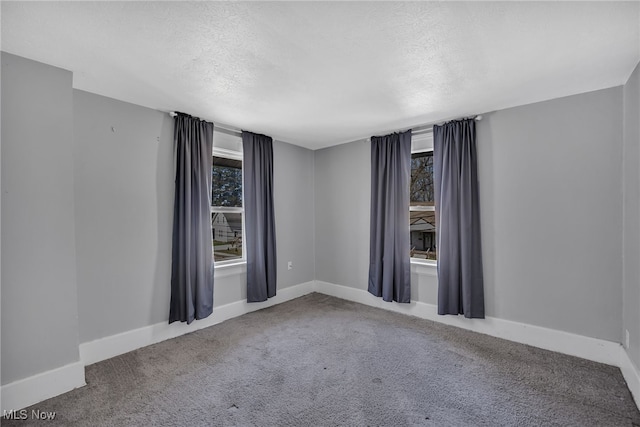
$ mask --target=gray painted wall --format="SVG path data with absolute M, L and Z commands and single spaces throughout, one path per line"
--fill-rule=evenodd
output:
M 368 142 L 360 141 L 315 151 L 315 178 L 316 234 L 316 280 L 348 286 L 360 289 L 367 289 L 367 283 L 369 259 L 370 179 L 370 147 Z
M 619 342 L 621 337 L 621 298 L 622 204 L 620 171 L 622 160 L 622 91 L 619 87 L 485 114 L 478 126 L 478 150 L 487 315 Z M 368 143 L 357 142 L 316 151 L 316 278 L 320 280 L 365 290 L 367 286 L 368 258 L 370 153 Z M 415 300 L 436 304 L 437 284 L 434 269 L 412 266 L 412 293 Z
M 0 243 L 2 240 L 2 213 L 2 202 L 1 204 L 2 196 L 2 178 L 1 180 L 2 172 L 2 136 L 0 135 Z M 0 301 L 2 301 L 2 267 L 1 269 L 2 262 L 1 243 L 0 246 Z M 0 338 L 0 385 L 2 384 L 2 341 Z M 0 302 L 0 333 L 1 335 L 2 312 L 1 308 L 2 304 Z M 2 404 L 2 389 L 0 386 L 0 405 Z M 2 104 L 0 101 L 0 117 L 2 117 Z M 0 100 L 1 98 L 1 84 L 0 82 Z M 0 77 L 2 72 L 0 63 Z M 2 126 L 0 122 L 0 133 Z M 0 61 L 1 64 L 1 58 Z
M 314 152 L 294 145 L 274 140 L 274 196 L 276 223 L 276 233 L 278 276 L 278 289 L 314 280 L 315 276 L 315 242 L 314 229 L 315 216 L 314 199 Z M 287 269 L 287 261 L 292 261 L 293 265 L 292 271 Z
M 2 128 L 1 180 L 2 190 L 2 307 L 1 311 L 2 361 L 2 385 L 78 361 L 78 323 L 76 273 L 76 252 L 74 232 L 72 73 L 68 71 L 2 52 L 1 56 Z
M 623 187 L 624 191 L 623 230 L 623 261 L 624 265 L 623 278 L 623 323 L 622 327 L 623 343 L 625 338 L 624 333 L 628 330 L 630 339 L 628 352 L 636 367 L 640 367 L 640 63 L 635 69 L 623 89 L 624 107 L 624 140 Z
M 170 297 L 171 251 L 174 180 L 173 151 L 173 120 L 165 113 L 93 94 L 74 90 L 75 136 L 76 216 L 78 259 L 78 291 L 80 322 L 80 342 L 85 342 L 165 321 L 167 317 Z M 313 152 L 290 144 L 274 142 L 274 177 L 278 257 L 278 289 L 312 280 L 314 276 L 313 229 Z M 246 299 L 246 281 L 244 272 L 228 275 L 229 269 L 219 269 L 216 273 L 214 292 L 214 307 Z M 229 149 L 240 148 L 239 138 L 215 131 L 214 145 Z M 286 263 L 293 260 L 294 268 L 288 272 Z
M 173 129 L 171 116 L 157 111 L 82 91 L 73 90 L 76 220 L 76 231 L 80 343 L 167 320 L 171 267 L 171 241 L 173 206 Z
M 617 87 L 485 114 L 478 127 L 478 150 L 485 281 L 487 285 L 487 313 L 492 316 L 617 342 L 621 342 L 622 220 L 621 170 L 622 158 L 622 89 Z

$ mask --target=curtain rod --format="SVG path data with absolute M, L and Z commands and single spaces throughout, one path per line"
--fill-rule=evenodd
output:
M 478 114 L 479 115 L 463 117 L 462 119 L 454 119 L 443 122 L 442 121 L 430 124 L 419 125 L 412 128 L 412 135 L 428 134 L 433 132 L 433 126 L 442 123 L 446 123 L 450 121 L 469 119 L 473 118 L 474 120 L 478 121 L 482 120 L 482 115 Z M 366 138 L 360 139 L 346 142 L 346 143 L 363 141 L 366 142 L 370 142 L 371 136 Z M 387 134 L 395 132 L 403 132 L 401 131 L 391 131 L 389 132 L 380 132 L 380 134 Z
M 239 129 L 224 125 L 214 124 L 214 129 L 219 130 L 223 132 L 232 136 L 242 136 L 242 131 Z M 443 122 L 439 122 L 437 123 L 429 124 L 417 126 L 412 129 L 412 135 L 424 134 L 433 132 L 433 126 Z M 479 121 L 482 119 L 482 115 L 477 115 L 473 116 L 469 116 L 464 118 L 472 118 L 477 121 Z M 171 117 L 177 116 L 177 112 L 172 111 L 168 113 Z M 365 141 L 370 141 L 370 137 L 363 139 Z M 360 140 L 350 141 L 353 142 L 362 141 Z
M 443 122 L 439 122 L 438 123 L 416 126 L 416 127 L 412 129 L 412 135 L 418 134 L 431 133 L 433 132 L 433 126 Z M 458 119 L 460 120 L 472 118 L 477 121 L 483 120 L 482 119 L 482 115 L 474 115 L 476 116 L 471 116 L 463 118 L 464 119 Z
M 218 130 L 223 132 L 232 136 L 242 136 L 242 132 L 240 129 L 234 128 L 230 126 L 214 123 L 214 130 Z M 175 117 L 179 114 L 173 111 L 170 111 L 168 114 L 172 117 Z

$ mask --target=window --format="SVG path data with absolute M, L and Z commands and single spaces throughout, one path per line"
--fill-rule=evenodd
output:
M 433 153 L 433 149 L 412 153 L 411 164 L 410 195 L 410 235 L 411 257 L 416 259 L 437 260 L 436 222 L 434 198 Z
M 243 193 L 242 184 L 243 180 L 242 173 L 242 158 L 240 153 L 214 149 L 212 172 L 212 197 L 211 216 L 213 243 L 213 254 L 216 264 L 220 265 L 244 260 L 242 235 L 244 226 Z

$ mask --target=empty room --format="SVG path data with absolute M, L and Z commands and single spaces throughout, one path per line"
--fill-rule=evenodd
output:
M 640 2 L 327 2 L 1 1 L 0 252 L 0 396 L 2 425 L 134 426 L 640 426 Z

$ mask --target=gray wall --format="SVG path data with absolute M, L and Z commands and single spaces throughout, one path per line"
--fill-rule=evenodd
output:
M 76 252 L 74 232 L 72 73 L 67 71 L 2 52 L 1 56 L 2 124 L 1 187 L 2 195 L 2 307 L 1 311 L 2 361 L 2 385 L 36 374 L 79 361 L 76 273 Z
M 167 319 L 171 268 L 171 240 L 173 200 L 173 130 L 171 117 L 161 112 L 74 89 L 74 131 L 77 269 L 78 273 L 78 292 L 81 342 L 107 336 L 159 322 Z
M 618 342 L 621 338 L 622 215 L 621 176 L 622 152 L 622 89 L 617 87 L 485 114 L 478 127 L 478 151 L 484 262 L 487 287 L 487 313 L 492 316 Z
M 166 321 L 170 298 L 171 244 L 174 170 L 173 161 L 173 120 L 165 113 L 85 92 L 74 90 L 76 228 L 78 255 L 78 291 L 80 322 L 80 343 Z M 313 152 L 286 143 L 274 142 L 274 177 L 278 258 L 278 289 L 312 280 L 314 276 L 313 229 Z M 245 272 L 228 274 L 228 268 L 216 271 L 214 291 L 214 307 L 246 299 Z M 240 139 L 215 131 L 213 145 L 231 149 L 241 148 Z M 288 272 L 286 263 L 293 260 L 294 268 Z
M 487 315 L 618 342 L 621 338 L 621 297 L 622 206 L 620 169 L 622 161 L 622 89 L 618 87 L 486 114 L 478 126 L 478 150 Z M 370 157 L 368 143 L 357 142 L 316 151 L 316 278 L 320 280 L 367 290 Z M 433 269 L 412 267 L 412 293 L 415 300 L 436 304 L 437 282 Z
M 629 331 L 630 344 L 628 352 L 636 367 L 640 367 L 640 63 L 634 71 L 624 87 L 624 145 L 623 182 L 624 196 L 623 225 L 623 261 L 624 265 L 623 278 L 623 321 L 622 330 L 624 343 L 624 332 Z
M 315 219 L 314 196 L 314 152 L 310 150 L 275 140 L 274 145 L 274 196 L 276 223 L 276 234 L 278 277 L 278 289 L 303 283 L 314 280 L 315 276 L 315 264 L 314 225 Z M 293 265 L 292 271 L 287 269 L 287 261 L 292 261 Z
M 360 141 L 315 151 L 315 155 L 316 257 L 316 280 L 363 289 L 367 289 L 368 266 L 369 262 L 370 177 L 370 145 L 366 142 Z

